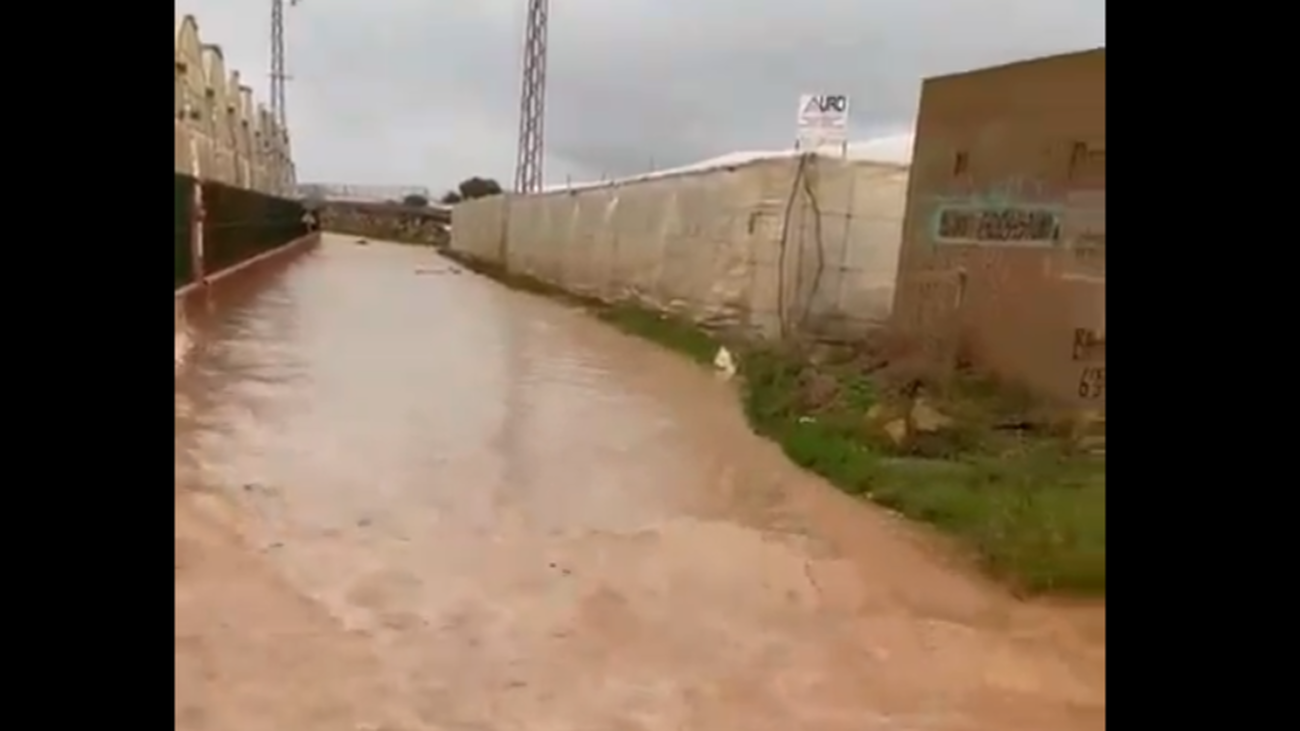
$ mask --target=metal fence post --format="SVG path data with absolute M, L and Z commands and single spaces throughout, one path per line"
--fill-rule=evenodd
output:
M 192 184 L 192 201 L 190 213 L 190 225 L 191 229 L 190 246 L 193 276 L 193 281 L 202 284 L 206 284 L 206 273 L 204 261 L 204 230 L 205 210 L 203 200 L 203 187 L 201 182 L 196 176 Z

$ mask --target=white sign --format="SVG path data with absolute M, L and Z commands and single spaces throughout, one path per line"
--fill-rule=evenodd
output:
M 810 150 L 827 145 L 844 145 L 847 141 L 849 106 L 849 97 L 845 95 L 826 95 L 804 94 L 800 96 L 797 123 L 797 143 L 800 149 Z

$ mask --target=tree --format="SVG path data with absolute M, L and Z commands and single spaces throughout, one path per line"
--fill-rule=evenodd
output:
M 402 200 L 402 205 L 413 207 L 426 207 L 430 204 L 428 200 L 425 196 L 418 194 L 411 194 L 406 196 Z
M 449 190 L 441 197 L 440 202 L 445 205 L 452 205 L 461 202 L 462 198 L 459 192 L 455 190 Z
M 462 181 L 458 186 L 460 198 L 464 200 L 471 200 L 501 194 L 503 190 L 498 182 L 492 179 L 487 179 L 475 176 Z

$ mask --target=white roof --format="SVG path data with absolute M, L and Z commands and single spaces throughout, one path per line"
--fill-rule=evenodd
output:
M 655 171 L 611 180 L 553 184 L 544 187 L 543 192 L 592 188 L 653 179 L 740 165 L 766 159 L 776 159 L 796 156 L 806 151 L 787 149 L 774 151 L 737 151 L 683 166 Z M 911 132 L 897 135 L 849 142 L 847 149 L 847 159 L 853 161 L 910 165 L 914 136 Z M 822 154 L 839 157 L 841 151 L 837 148 L 818 151 Z

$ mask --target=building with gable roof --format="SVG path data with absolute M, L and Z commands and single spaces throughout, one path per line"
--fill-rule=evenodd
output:
M 251 88 L 242 84 L 239 71 L 226 69 L 224 54 L 219 45 L 202 41 L 197 20 L 191 14 L 179 20 L 174 39 L 174 171 L 198 178 L 283 197 L 293 196 L 296 182 L 287 130 L 281 130 L 263 104 L 256 102 Z

